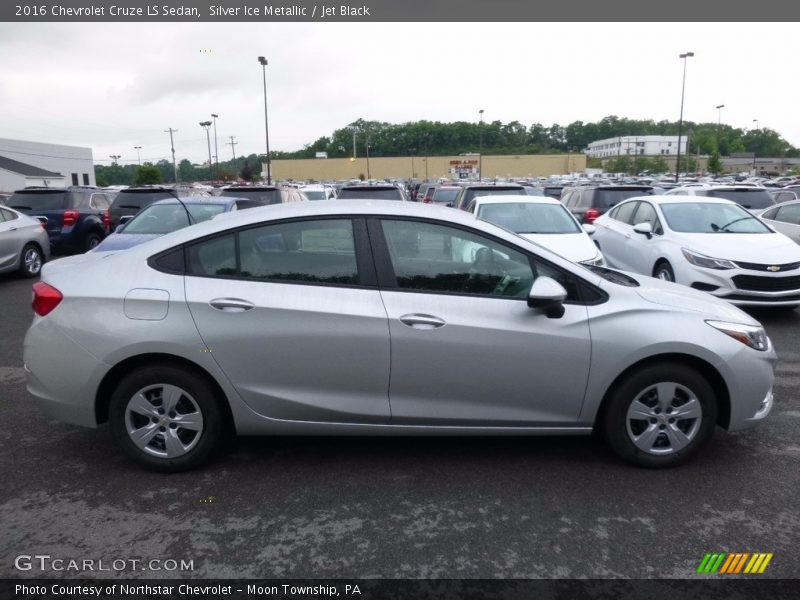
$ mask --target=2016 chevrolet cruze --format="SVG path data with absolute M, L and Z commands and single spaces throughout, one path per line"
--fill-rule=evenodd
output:
M 585 434 L 600 428 L 614 451 L 627 461 L 654 467 L 674 465 L 698 453 L 718 425 L 733 431 L 752 427 L 771 411 L 775 350 L 760 324 L 727 302 L 675 284 L 598 267 L 581 267 L 511 232 L 452 209 L 379 200 L 302 203 L 261 208 L 221 216 L 119 253 L 91 253 L 48 263 L 34 289 L 34 320 L 25 338 L 24 357 L 29 389 L 49 416 L 91 428 L 107 421 L 122 450 L 145 466 L 164 471 L 186 470 L 206 461 L 225 434 L 426 435 L 502 435 Z

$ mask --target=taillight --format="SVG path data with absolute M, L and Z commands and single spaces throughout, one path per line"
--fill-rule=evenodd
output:
M 63 213 L 63 218 L 62 225 L 66 227 L 67 226 L 71 226 L 75 225 L 77 221 L 80 213 L 76 210 L 65 210 Z
M 111 218 L 110 213 L 109 211 L 105 211 L 102 216 L 102 220 L 106 233 L 109 233 L 111 228 Z
M 32 307 L 35 313 L 40 316 L 45 316 L 57 307 L 63 298 L 63 296 L 59 290 L 50 285 L 43 282 L 38 282 L 32 285 L 33 292 Z
M 600 212 L 597 209 L 591 208 L 586 211 L 585 215 L 585 219 L 586 223 L 591 224 L 600 216 Z

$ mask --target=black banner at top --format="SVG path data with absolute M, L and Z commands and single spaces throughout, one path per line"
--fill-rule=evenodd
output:
M 744 22 L 795 21 L 800 17 L 800 3 L 781 0 L 762 0 L 755 4 L 741 0 L 671 0 L 667 2 L 632 0 L 569 0 L 562 2 L 539 0 L 288 0 L 276 2 L 268 0 L 5 0 L 0 5 L 0 21 L 35 22 L 272 22 L 519 22 L 566 21 L 601 22 L 622 21 Z

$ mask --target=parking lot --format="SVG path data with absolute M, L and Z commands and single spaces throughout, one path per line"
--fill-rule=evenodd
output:
M 577 578 L 587 577 L 690 578 L 706 552 L 770 552 L 775 554 L 763 577 L 788 578 L 797 576 L 800 545 L 797 491 L 800 487 L 800 310 L 787 314 L 753 313 L 766 327 L 779 355 L 773 414 L 759 429 L 733 435 L 718 429 L 714 440 L 694 462 L 672 470 L 644 470 L 621 463 L 602 442 L 589 437 L 392 439 L 322 438 L 242 439 L 205 469 L 176 475 L 160 475 L 140 469 L 115 447 L 106 428 L 88 430 L 51 421 L 41 415 L 25 391 L 21 342 L 31 318 L 29 281 L 0 275 L 0 471 L 4 476 L 0 492 L 0 576 L 79 576 L 76 572 L 17 571 L 14 566 L 16 556 L 40 554 L 75 560 L 155 559 L 192 560 L 192 577 Z M 131 577 L 178 577 L 186 572 L 122 569 Z M 83 575 L 114 576 L 112 571 Z

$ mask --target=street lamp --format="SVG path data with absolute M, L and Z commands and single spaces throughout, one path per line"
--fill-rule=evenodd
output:
M 479 158 L 478 181 L 482 181 L 482 141 L 483 119 L 484 109 L 479 109 Z
M 759 120 L 757 119 L 753 119 L 753 122 L 756 124 L 755 129 L 755 130 L 759 130 Z
M 266 67 L 268 63 L 264 56 L 259 56 L 258 60 L 262 67 L 264 95 L 265 117 L 265 129 L 266 151 L 267 173 L 267 185 L 272 185 L 271 168 L 271 159 L 269 143 L 268 122 L 267 102 L 266 79 Z
M 415 178 L 414 159 L 414 153 L 416 152 L 416 148 L 409 148 L 408 151 L 411 157 L 411 179 L 413 182 L 414 176 Z
M 695 56 L 693 52 L 687 52 L 678 56 L 684 61 L 682 87 L 681 102 L 679 124 L 678 135 L 677 150 L 676 167 L 675 182 L 677 183 L 679 179 L 680 164 L 681 139 L 684 102 L 686 66 L 686 58 Z
M 207 136 L 208 153 L 209 161 L 209 168 L 211 174 L 212 164 L 211 152 L 210 141 L 210 128 L 212 125 L 212 121 L 204 121 L 199 123 L 201 127 L 205 129 Z
M 721 125 L 721 109 L 725 107 L 724 103 L 719 105 L 717 105 L 716 108 L 718 111 L 718 130 Z
M 134 146 L 134 150 L 135 148 L 137 152 L 137 156 L 138 166 L 141 167 L 140 149 L 141 151 L 142 147 L 140 146 Z
M 211 115 L 213 119 L 214 133 L 215 142 L 214 151 L 214 160 L 215 166 L 218 166 L 218 156 L 217 135 L 216 120 L 220 115 L 212 113 Z M 214 174 L 216 180 L 217 172 L 216 174 L 217 168 Z
M 121 158 L 121 155 L 111 155 L 109 156 L 112 160 L 112 164 L 115 166 L 119 165 L 118 164 L 117 160 Z
M 370 141 L 369 134 L 367 134 L 366 137 L 366 156 L 367 176 L 367 180 L 371 180 L 370 172 L 369 153 L 370 145 Z
M 352 129 L 353 139 L 353 154 L 352 158 L 355 159 L 357 158 L 356 135 L 358 131 L 359 131 L 357 127 L 353 126 L 351 129 Z

